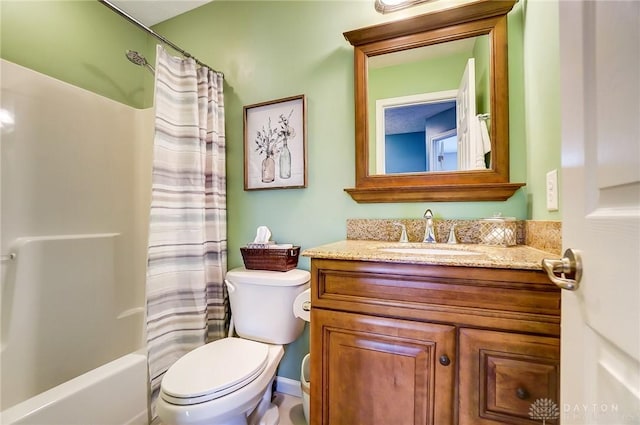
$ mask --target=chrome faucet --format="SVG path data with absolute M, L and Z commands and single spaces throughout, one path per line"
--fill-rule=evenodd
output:
M 431 210 L 427 209 L 423 216 L 426 220 L 425 234 L 424 236 L 423 243 L 436 243 L 433 221 L 433 214 Z

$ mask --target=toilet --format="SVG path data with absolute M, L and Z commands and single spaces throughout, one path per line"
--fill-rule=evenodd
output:
M 310 275 L 307 271 L 296 269 L 285 272 L 254 270 L 236 268 L 228 272 L 225 278 L 230 300 L 233 324 L 238 337 L 229 337 L 212 342 L 191 351 L 175 362 L 168 370 L 163 378 L 157 404 L 157 414 L 164 425 L 278 425 L 279 417 L 277 407 L 271 403 L 272 387 L 278 365 L 284 353 L 283 345 L 293 342 L 302 334 L 305 322 L 294 316 L 292 306 L 297 296 L 309 287 Z

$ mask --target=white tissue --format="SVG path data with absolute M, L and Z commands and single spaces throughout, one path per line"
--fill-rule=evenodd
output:
M 310 300 L 311 296 L 310 293 L 310 289 L 306 289 L 296 297 L 293 303 L 293 310 L 294 316 L 310 323 L 310 307 L 311 309 Z
M 270 249 L 289 249 L 293 248 L 293 244 L 271 244 L 267 247 Z
M 278 244 L 274 241 L 270 240 L 271 236 L 271 232 L 268 227 L 264 226 L 259 226 L 256 232 L 256 236 L 253 242 L 246 245 L 248 248 L 265 249 L 265 248 L 272 249 L 289 249 L 293 248 L 293 244 L 287 243 L 282 244 Z
M 259 226 L 256 233 L 256 237 L 253 243 L 256 244 L 268 244 L 271 237 L 271 233 L 267 226 Z

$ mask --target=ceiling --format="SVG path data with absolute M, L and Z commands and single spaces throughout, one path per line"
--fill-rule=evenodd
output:
M 108 0 L 113 4 L 124 11 L 128 14 L 147 26 L 151 26 L 174 17 L 208 3 L 213 0 Z
M 385 127 L 385 135 L 389 135 L 409 133 L 425 132 L 426 120 L 438 114 L 452 108 L 455 116 L 456 100 L 452 99 L 450 100 L 397 106 L 395 107 L 387 107 L 384 109 L 385 119 L 384 123 Z M 455 119 L 453 117 L 451 124 L 455 127 Z

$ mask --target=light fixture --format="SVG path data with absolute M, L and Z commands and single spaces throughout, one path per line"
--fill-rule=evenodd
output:
M 430 1 L 431 0 L 375 0 L 375 9 L 379 12 L 384 14 L 392 12 L 403 9 Z

